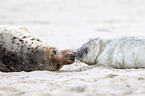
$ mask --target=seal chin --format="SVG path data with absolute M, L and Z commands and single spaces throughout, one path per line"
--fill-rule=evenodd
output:
M 62 65 L 58 64 L 51 69 L 49 70 L 52 71 L 57 71 L 61 69 L 62 67 Z
M 69 64 L 66 65 L 68 65 L 74 63 L 75 59 L 73 60 L 69 60 Z

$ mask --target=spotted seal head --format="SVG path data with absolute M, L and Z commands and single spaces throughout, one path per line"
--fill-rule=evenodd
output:
M 72 64 L 75 60 L 75 57 L 73 51 L 69 49 L 67 50 L 61 50 L 57 48 L 52 46 L 46 42 L 41 39 L 30 34 L 27 29 L 22 27 L 4 26 L 0 26 L 0 71 L 7 72 L 15 72 L 26 71 L 45 70 L 56 71 L 58 70 L 64 65 Z
M 51 70 L 55 70 L 53 71 L 58 70 L 61 68 L 62 68 L 63 65 L 67 65 L 72 64 L 75 60 L 75 55 L 72 50 L 68 49 L 64 50 L 60 50 L 54 47 L 46 49 L 47 51 L 45 53 L 44 59 L 46 62 L 50 62 L 49 63 L 48 69 Z M 46 66 L 47 67 L 44 66 L 43 65 L 41 69 L 44 69 L 48 67 Z
M 97 37 L 96 39 L 92 39 L 83 45 L 78 49 L 77 48 L 76 54 L 77 54 L 79 55 L 75 58 L 78 60 L 80 60 L 80 61 L 91 65 L 92 64 L 96 64 L 97 63 L 96 60 L 99 55 L 100 49 L 101 48 L 100 43 L 100 41 Z

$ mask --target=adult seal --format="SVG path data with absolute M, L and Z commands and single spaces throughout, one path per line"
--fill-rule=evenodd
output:
M 73 51 L 68 49 L 69 50 L 59 50 L 58 48 L 54 47 L 42 40 L 30 34 L 30 33 L 27 29 L 23 27 L 9 26 L 0 26 L 0 71 L 7 72 L 16 72 L 25 71 L 44 70 L 56 71 L 58 70 L 64 65 L 72 64 L 74 62 L 75 58 Z
M 76 58 L 82 62 L 89 64 L 87 65 L 91 65 L 93 64 L 107 66 L 117 68 L 145 68 L 145 37 L 131 36 L 123 36 L 125 37 L 113 38 L 99 38 L 92 39 L 77 50 L 78 57 Z

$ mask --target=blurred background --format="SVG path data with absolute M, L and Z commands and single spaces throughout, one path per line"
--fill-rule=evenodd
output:
M 62 48 L 66 48 L 75 49 L 79 47 L 90 38 L 95 38 L 99 36 L 111 36 L 134 35 L 144 35 L 145 33 L 145 1 L 143 0 L 0 0 L 0 25 L 10 25 L 23 26 L 25 27 L 33 34 L 43 38 L 45 40 L 55 46 Z
M 91 38 L 102 37 L 114 37 L 128 35 L 134 35 L 145 36 L 145 0 L 0 0 L 0 25 L 23 26 L 27 28 L 31 33 L 45 40 L 52 45 L 64 49 L 68 48 L 74 50 L 80 47 L 83 43 L 87 41 Z M 145 96 L 145 90 L 144 92 L 145 84 L 145 73 L 144 69 L 117 69 L 107 68 L 99 66 L 94 66 L 92 67 L 80 62 L 76 62 L 71 65 L 65 66 L 59 71 L 55 72 L 45 71 L 23 72 L 7 73 L 0 72 L 0 96 Z

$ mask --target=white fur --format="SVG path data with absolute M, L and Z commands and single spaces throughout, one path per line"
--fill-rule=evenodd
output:
M 82 57 L 81 61 L 89 64 L 94 64 L 108 66 L 118 68 L 141 68 L 145 67 L 145 37 L 134 37 L 130 36 L 132 37 L 121 37 L 113 39 L 105 39 L 99 38 L 92 40 L 84 46 L 88 48 L 88 54 Z

